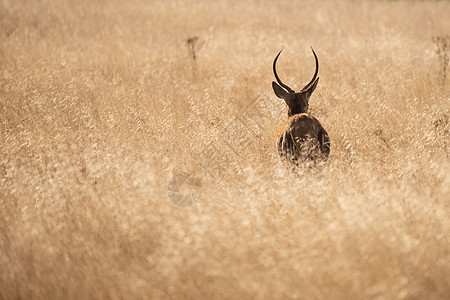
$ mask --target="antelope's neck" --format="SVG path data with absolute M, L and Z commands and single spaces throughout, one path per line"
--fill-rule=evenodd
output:
M 288 112 L 288 119 L 295 115 L 304 113 L 305 115 L 307 112 L 308 111 L 299 110 L 301 109 L 297 110 L 293 110 L 289 109 Z

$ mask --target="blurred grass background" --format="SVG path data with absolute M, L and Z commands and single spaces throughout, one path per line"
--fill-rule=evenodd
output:
M 428 298 L 439 299 L 450 298 L 449 218 L 450 182 L 449 141 L 449 81 L 442 78 L 449 47 L 438 44 L 436 36 L 445 40 L 450 28 L 450 3 L 446 1 L 158 1 L 1 1 L 0 10 L 0 298 L 258 298 Z M 275 135 L 286 119 L 284 103 L 272 94 L 272 60 L 280 49 L 285 49 L 277 67 L 282 80 L 297 90 L 311 79 L 315 67 L 310 45 L 316 50 L 320 64 L 320 82 L 310 101 L 310 109 L 330 135 L 332 145 L 328 166 L 318 174 L 293 175 L 280 163 L 275 146 Z M 200 180 L 201 194 L 194 205 L 184 209 L 173 204 L 167 195 L 170 179 L 185 171 Z M 262 110 L 255 119 L 245 113 L 259 100 L 271 103 L 275 110 Z

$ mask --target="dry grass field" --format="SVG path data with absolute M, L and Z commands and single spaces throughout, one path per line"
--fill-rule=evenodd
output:
M 288 299 L 450 299 L 450 88 L 450 79 L 443 76 L 450 45 L 443 44 L 450 29 L 450 2 L 444 1 L 209 1 L 96 1 L 0 0 L 0 299 L 133 299 L 138 298 L 211 299 Z M 280 49 L 285 49 L 277 64 L 281 79 L 297 90 L 312 78 L 315 63 L 309 46 L 313 46 L 320 61 L 320 82 L 310 101 L 310 112 L 319 119 L 331 138 L 331 156 L 323 170 L 290 172 L 280 161 L 275 147 L 276 135 L 286 119 L 286 105 L 272 93 L 272 61 Z M 181 185 L 184 173 L 190 177 Z

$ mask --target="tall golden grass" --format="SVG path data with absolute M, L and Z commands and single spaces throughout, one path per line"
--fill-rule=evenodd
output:
M 1 1 L 0 7 L 0 299 L 111 298 L 322 298 L 425 298 L 450 299 L 450 242 L 449 79 L 442 85 L 442 54 L 437 53 L 433 38 L 450 34 L 450 3 L 445 1 L 140 1 Z M 315 68 L 309 45 L 315 48 L 320 61 L 320 82 L 310 101 L 311 113 L 318 118 L 331 137 L 331 156 L 321 172 L 293 174 L 280 162 L 275 146 L 276 133 L 286 119 L 284 102 L 273 95 L 271 63 L 280 49 L 285 49 L 277 67 L 284 81 L 296 90 L 310 80 Z M 177 195 L 175 181 L 181 173 L 190 175 L 194 192 L 185 184 Z M 196 203 L 183 208 L 170 200 L 179 195 L 187 195 Z

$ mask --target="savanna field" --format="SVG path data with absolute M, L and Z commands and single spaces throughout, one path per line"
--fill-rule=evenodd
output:
M 0 299 L 140 299 L 144 298 L 203 299 L 450 299 L 450 98 L 448 60 L 450 56 L 450 2 L 444 1 L 167 1 L 22 1 L 4 0 L 0 2 Z M 276 149 L 276 135 L 286 120 L 286 104 L 272 93 L 272 62 L 279 50 L 284 49 L 277 66 L 279 77 L 297 91 L 312 78 L 315 65 L 310 46 L 314 47 L 319 60 L 319 83 L 310 100 L 310 113 L 319 119 L 331 138 L 331 154 L 325 167 L 315 171 L 301 169 L 294 173 L 281 162 Z

